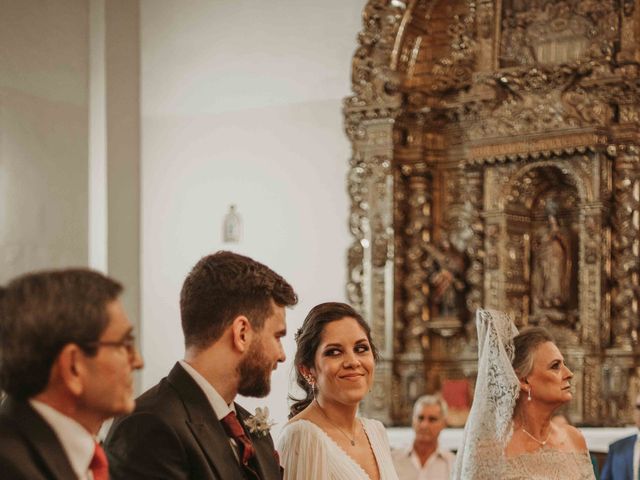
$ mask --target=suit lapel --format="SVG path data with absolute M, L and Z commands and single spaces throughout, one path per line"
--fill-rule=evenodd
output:
M 77 477 L 58 438 L 52 429 L 40 415 L 26 402 L 21 402 L 8 397 L 3 404 L 3 412 L 14 420 L 16 426 L 22 433 L 26 440 L 41 459 L 43 464 L 53 478 L 62 480 Z
M 188 415 L 186 422 L 191 431 L 211 465 L 218 473 L 220 478 L 242 478 L 243 474 L 240 466 L 236 459 L 228 438 L 220 422 L 217 418 L 205 394 L 193 379 L 180 365 L 176 364 L 168 376 L 168 381 L 177 391 L 182 400 Z
M 624 455 L 627 459 L 626 464 L 626 477 L 630 479 L 634 479 L 635 478 L 633 470 L 633 464 L 634 450 L 635 444 L 637 440 L 637 435 L 633 435 L 635 436 L 630 437 L 624 446 L 625 450 Z
M 242 407 L 236 403 L 235 404 L 237 415 L 246 433 L 253 443 L 256 453 L 256 462 L 258 466 L 258 473 L 261 479 L 266 480 L 280 480 L 279 469 L 279 465 L 276 465 L 275 452 L 273 444 L 268 433 L 266 435 L 256 434 L 251 434 L 245 425 L 245 420 L 251 415 Z

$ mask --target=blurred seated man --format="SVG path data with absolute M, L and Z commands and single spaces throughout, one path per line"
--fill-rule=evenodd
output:
M 0 287 L 0 389 L 7 393 L 0 407 L 0 478 L 15 480 L 108 480 L 108 467 L 105 454 L 95 438 L 104 420 L 134 410 L 132 372 L 142 367 L 142 360 L 136 349 L 131 325 L 118 298 L 123 288 L 119 283 L 99 273 L 84 269 L 74 269 L 27 274 L 12 281 L 4 288 Z
M 631 480 L 640 478 L 640 446 L 638 434 L 635 434 L 612 443 L 609 447 L 607 458 L 601 474 L 601 480 Z M 635 400 L 634 413 L 634 419 L 637 425 L 640 429 L 640 395 L 637 395 Z
M 438 439 L 440 432 L 446 427 L 447 404 L 440 396 L 426 395 L 419 398 L 414 405 L 412 420 L 412 426 L 415 433 L 415 437 L 412 446 L 408 448 L 392 452 L 393 461 L 399 478 L 403 480 L 448 480 L 452 472 L 455 455 L 451 452 L 438 448 Z

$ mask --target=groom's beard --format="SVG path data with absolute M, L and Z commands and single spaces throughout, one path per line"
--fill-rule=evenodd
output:
M 256 338 L 252 343 L 244 358 L 239 364 L 238 369 L 240 379 L 238 389 L 238 393 L 244 396 L 255 397 L 265 397 L 270 391 L 270 386 L 271 374 L 273 369 L 265 355 L 261 344 Z

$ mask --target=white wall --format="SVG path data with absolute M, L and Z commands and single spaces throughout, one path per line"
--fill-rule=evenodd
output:
M 88 147 L 88 6 L 84 0 L 70 0 L 59 4 L 53 1 L 22 0 L 2 2 L 0 8 L 0 284 L 29 270 L 86 264 L 88 259 L 88 181 L 87 151 Z
M 365 0 L 281 0 L 266 2 L 251 0 L 229 0 L 176 2 L 172 0 L 141 0 L 142 183 L 142 345 L 146 363 L 142 381 L 145 388 L 157 382 L 184 353 L 179 323 L 178 294 L 185 275 L 201 256 L 220 249 L 232 249 L 266 263 L 292 283 L 301 298 L 298 306 L 288 313 L 289 333 L 284 343 L 289 360 L 274 373 L 272 394 L 266 399 L 242 399 L 242 403 L 250 409 L 267 404 L 275 420 L 282 426 L 288 410 L 286 399 L 294 349 L 293 335 L 308 311 L 317 302 L 345 299 L 346 251 L 350 239 L 347 224 L 349 206 L 345 180 L 351 148 L 343 132 L 341 99 L 350 92 L 350 69 Z M 222 220 L 230 204 L 236 204 L 244 222 L 244 237 L 239 245 L 224 245 L 221 238 Z
M 31 270 L 88 265 L 107 272 L 125 284 L 124 303 L 134 322 L 139 315 L 139 148 L 139 30 L 138 0 L 0 0 L 0 169 L 0 283 Z

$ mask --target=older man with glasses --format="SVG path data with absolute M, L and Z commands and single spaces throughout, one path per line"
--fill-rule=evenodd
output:
M 412 446 L 405 449 L 392 451 L 393 462 L 399 478 L 406 480 L 448 480 L 451 474 L 455 457 L 453 453 L 439 448 L 438 441 L 440 433 L 446 426 L 447 404 L 440 396 L 430 395 L 421 396 L 415 403 L 413 411 L 412 424 L 415 435 Z
M 144 365 L 136 347 L 131 325 L 118 298 L 123 288 L 119 283 L 97 272 L 84 269 L 74 269 L 34 273 L 16 279 L 0 290 L 0 389 L 7 394 L 0 408 L 0 477 L 10 479 L 53 479 L 108 480 L 107 457 L 95 438 L 103 422 L 114 416 L 131 412 L 134 407 L 132 372 Z

